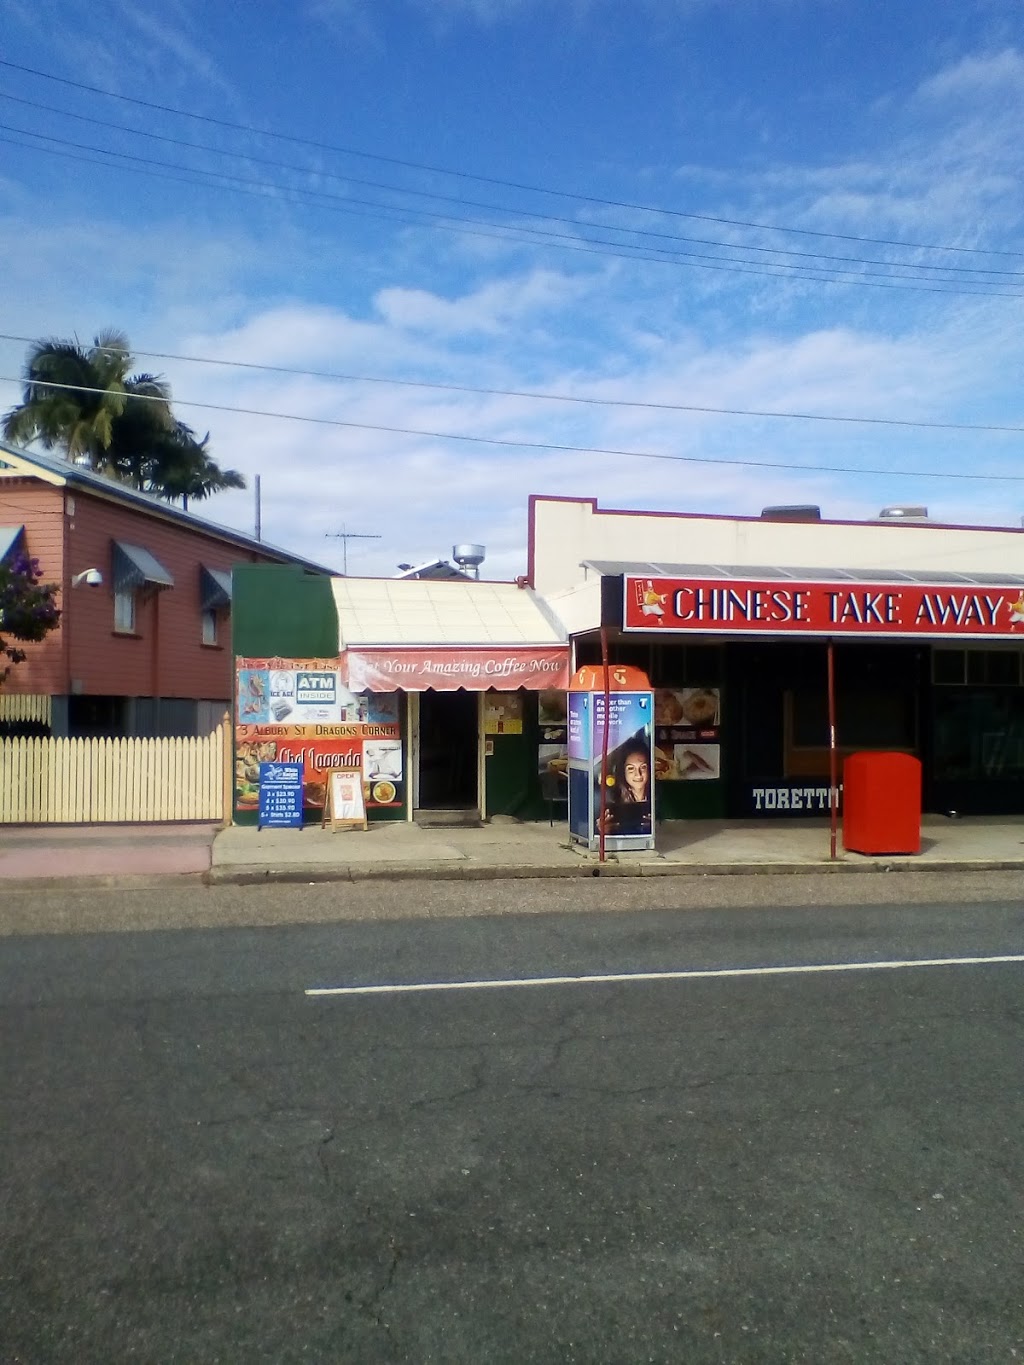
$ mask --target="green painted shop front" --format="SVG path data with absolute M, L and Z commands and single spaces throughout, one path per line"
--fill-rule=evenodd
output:
M 355 766 L 357 746 L 393 749 L 393 767 L 380 778 L 366 781 L 368 821 L 408 820 L 435 807 L 463 807 L 488 819 L 500 815 L 535 821 L 549 816 L 551 787 L 565 771 L 558 761 L 566 740 L 563 690 L 395 689 L 379 695 L 360 693 L 369 703 L 356 724 L 332 721 L 300 728 L 275 723 L 269 709 L 262 712 L 263 724 L 250 724 L 242 713 L 246 704 L 243 683 L 250 674 L 271 677 L 275 670 L 295 672 L 297 667 L 338 669 L 343 651 L 331 579 L 290 568 L 239 565 L 234 574 L 233 648 L 237 682 L 235 727 L 236 823 L 254 825 L 259 820 L 254 775 L 260 760 L 283 761 L 305 758 L 307 771 L 304 823 L 319 823 L 323 806 L 312 764 Z M 394 799 L 385 803 L 374 800 L 384 786 L 394 786 Z M 564 805 L 555 808 L 564 819 Z M 567 673 L 568 649 L 563 646 Z

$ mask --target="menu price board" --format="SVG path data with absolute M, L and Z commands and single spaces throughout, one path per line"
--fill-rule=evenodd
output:
M 258 827 L 285 828 L 301 828 L 303 816 L 303 772 L 301 763 L 262 762 L 259 766 L 259 796 Z

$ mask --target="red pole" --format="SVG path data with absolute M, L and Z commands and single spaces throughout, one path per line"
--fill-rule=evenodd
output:
M 837 853 L 837 833 L 838 811 L 836 726 L 834 659 L 834 644 L 830 638 L 827 645 L 828 709 L 830 768 L 830 859 L 835 860 Z
M 599 829 L 599 863 L 606 861 L 605 843 L 607 800 L 607 764 L 609 729 L 610 687 L 607 628 L 603 624 L 600 631 L 604 692 L 604 707 L 600 780 Z

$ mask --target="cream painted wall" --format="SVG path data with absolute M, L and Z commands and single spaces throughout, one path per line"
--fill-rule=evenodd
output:
M 905 523 L 780 523 L 751 518 L 732 518 L 679 514 L 665 515 L 598 511 L 591 502 L 536 499 L 532 503 L 533 585 L 538 592 L 549 597 L 584 583 L 590 577 L 581 565 L 586 560 L 763 566 L 780 565 L 795 568 L 835 567 L 874 570 L 1021 574 L 1024 570 L 1024 529 L 955 527 Z

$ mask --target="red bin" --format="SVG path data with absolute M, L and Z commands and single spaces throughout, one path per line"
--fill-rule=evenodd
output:
M 866 854 L 918 854 L 921 847 L 921 763 L 917 758 L 901 752 L 860 752 L 852 755 L 845 761 L 843 773 L 843 849 Z

